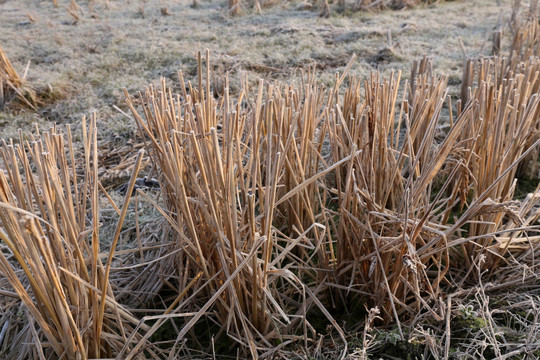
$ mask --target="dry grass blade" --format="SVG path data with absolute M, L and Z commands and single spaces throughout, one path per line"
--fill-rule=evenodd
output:
M 219 104 L 212 98 L 210 85 L 203 82 L 202 60 L 199 56 L 199 85 L 197 90 L 188 83 L 189 93 L 173 96 L 164 82 L 159 90 L 151 87 L 142 99 L 145 120 L 139 115 L 128 97 L 128 104 L 151 146 L 149 150 L 161 170 L 161 181 L 167 203 L 166 213 L 174 214 L 169 219 L 170 226 L 177 231 L 177 247 L 185 249 L 186 255 L 181 261 L 192 259 L 189 264 L 195 271 L 203 273 L 201 282 L 208 282 L 212 294 L 219 289 L 223 296 L 211 298 L 201 309 L 216 308 L 219 321 L 228 334 L 248 349 L 251 357 L 271 349 L 270 342 L 274 337 L 281 338 L 281 329 L 290 323 L 290 314 L 297 306 L 293 299 L 304 296 L 301 289 L 284 287 L 282 264 L 294 259 L 303 262 L 300 279 L 304 276 L 317 277 L 315 254 L 325 257 L 329 248 L 327 233 L 312 226 L 318 220 L 325 222 L 320 187 L 322 180 L 341 163 L 322 171 L 326 165 L 321 153 L 326 136 L 323 124 L 323 106 L 328 100 L 318 87 L 311 83 L 304 84 L 302 90 L 291 91 L 280 86 L 269 86 L 265 89 L 261 81 L 256 98 L 245 110 L 241 107 L 245 92 L 236 100 L 229 97 L 226 79 L 223 100 Z M 182 333 L 186 333 L 199 317 L 191 320 Z M 173 266 L 182 268 L 189 265 L 183 263 Z M 295 319 L 291 332 L 299 325 Z M 206 79 L 210 78 L 207 66 Z
M 517 204 L 510 205 L 509 201 L 513 199 L 516 185 L 515 178 L 517 173 L 521 177 L 536 177 L 538 163 L 538 139 L 540 139 L 540 100 L 538 96 L 540 63 L 538 58 L 532 57 L 523 62 L 517 62 L 518 55 L 509 59 L 499 58 L 467 64 L 469 71 L 464 74 L 464 82 L 469 84 L 470 105 L 472 105 L 472 118 L 481 121 L 471 121 L 464 128 L 459 138 L 454 151 L 461 154 L 468 170 L 462 172 L 452 195 L 459 198 L 462 206 L 469 202 L 473 203 L 482 202 L 488 198 L 502 205 L 482 211 L 474 218 L 469 218 L 470 224 L 469 236 L 474 237 L 495 232 L 508 222 L 507 216 L 513 217 L 513 224 L 519 225 L 521 221 L 514 215 Z M 492 239 L 487 239 L 475 242 L 461 248 L 467 259 L 477 259 L 479 254 L 486 249 L 490 254 L 485 263 L 488 267 L 499 262 L 499 256 L 504 254 L 507 249 L 496 246 Z M 473 84 L 475 76 L 478 80 Z

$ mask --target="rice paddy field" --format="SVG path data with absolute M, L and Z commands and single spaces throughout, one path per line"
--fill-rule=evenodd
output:
M 0 359 L 540 359 L 540 11 L 538 0 L 313 0 L 297 1 L 275 0 L 0 0 Z

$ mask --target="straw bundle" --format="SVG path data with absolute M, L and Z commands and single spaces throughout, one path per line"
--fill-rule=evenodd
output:
M 538 94 L 540 83 L 538 76 L 540 65 L 538 58 L 531 58 L 524 62 L 518 62 L 513 59 L 497 58 L 492 60 L 483 60 L 476 64 L 469 61 L 466 66 L 468 70 L 464 83 L 472 84 L 472 79 L 477 78 L 476 84 L 468 88 L 467 100 L 474 106 L 474 118 L 479 120 L 469 123 L 459 138 L 466 154 L 465 164 L 469 170 L 460 181 L 470 183 L 469 194 L 475 201 L 489 199 L 508 204 L 507 211 L 484 215 L 476 219 L 479 223 L 471 224 L 469 235 L 476 236 L 493 232 L 501 227 L 503 222 L 508 223 L 503 215 L 517 213 L 517 207 L 508 203 L 513 197 L 516 184 L 514 180 L 518 168 L 517 164 L 522 163 L 522 175 L 536 176 L 538 153 L 537 141 L 540 137 L 540 101 Z M 490 250 L 489 244 L 494 244 L 491 239 L 487 238 L 477 243 L 463 247 L 465 258 L 476 257 L 480 249 L 484 247 L 495 254 L 503 254 L 507 249 Z M 511 215 L 511 222 L 520 223 Z M 523 155 L 529 149 L 529 155 Z M 490 257 L 491 261 L 500 261 Z
M 109 357 L 130 345 L 127 341 L 138 321 L 116 301 L 108 279 L 110 260 L 103 264 L 99 234 L 99 216 L 98 199 L 96 123 L 93 118 L 89 131 L 84 133 L 85 169 L 76 169 L 75 164 L 75 153 L 71 133 L 68 126 L 67 138 L 56 129 L 29 137 L 30 141 L 25 140 L 22 133 L 18 144 L 14 142 L 3 142 L 0 152 L 6 170 L 0 173 L 0 237 L 7 250 L 0 252 L 0 272 L 5 276 L 31 315 L 32 323 L 26 330 L 33 332 L 33 343 L 18 349 L 20 358 L 49 358 L 54 353 L 57 358 L 78 359 Z M 39 332 L 34 329 L 33 320 L 39 325 Z
M 306 84 L 304 93 L 288 88 L 269 86 L 265 91 L 262 81 L 254 101 L 243 92 L 235 102 L 229 97 L 227 84 L 223 99 L 218 103 L 212 96 L 210 85 L 203 85 L 201 58 L 199 57 L 199 86 L 197 90 L 188 83 L 189 91 L 173 96 L 163 81 L 160 91 L 151 87 L 143 97 L 144 119 L 138 115 L 130 99 L 128 102 L 139 125 L 149 142 L 152 156 L 161 170 L 161 181 L 168 208 L 161 210 L 176 233 L 176 249 L 183 249 L 172 267 L 179 270 L 181 291 L 196 273 L 201 275 L 195 288 L 204 288 L 210 299 L 202 305 L 189 304 L 186 309 L 201 306 L 199 310 L 177 336 L 177 343 L 212 306 L 223 331 L 247 348 L 253 357 L 272 349 L 272 339 L 294 339 L 293 334 L 305 320 L 298 316 L 316 305 L 332 320 L 330 315 L 310 289 L 305 287 L 302 277 L 316 275 L 313 253 L 323 251 L 324 227 L 315 222 L 320 202 L 315 184 L 306 184 L 306 179 L 318 172 L 317 148 L 322 145 L 313 138 L 319 119 L 312 111 L 320 109 L 321 103 L 317 90 Z M 206 68 L 206 80 L 210 79 L 210 69 Z M 181 72 L 182 89 L 186 89 Z M 309 251 L 297 251 L 301 247 Z M 242 107 L 246 102 L 249 110 Z
M 395 109 L 400 73 L 381 83 L 375 75 L 365 85 L 365 98 L 362 102 L 358 84 L 354 84 L 345 93 L 341 120 L 332 141 L 337 147 L 333 153 L 340 156 L 356 149 L 363 149 L 362 153 L 349 164 L 338 180 L 338 200 L 340 212 L 340 229 L 337 241 L 338 255 L 338 282 L 349 290 L 355 289 L 361 294 L 373 294 L 372 299 L 382 310 L 386 318 L 397 317 L 404 309 L 413 312 L 417 310 L 404 305 L 410 301 L 408 293 L 417 296 L 416 306 L 420 306 L 427 293 L 420 295 L 418 286 L 425 287 L 430 297 L 437 298 L 438 294 L 437 284 L 422 271 L 425 260 L 420 260 L 421 252 L 416 252 L 418 247 L 426 244 L 425 237 L 431 237 L 439 226 L 427 223 L 436 215 L 431 213 L 435 205 L 445 207 L 445 201 L 430 201 L 433 183 L 447 160 L 451 146 L 461 127 L 457 125 L 438 151 L 434 151 L 436 126 L 439 118 L 446 91 L 446 78 L 430 79 L 423 75 L 414 80 L 416 90 L 409 99 L 413 102 L 403 101 L 399 111 Z M 396 116 L 404 117 L 405 133 L 400 128 L 402 121 L 397 121 Z M 392 302 L 393 298 L 401 299 L 402 303 L 398 306 Z M 468 113 L 464 114 L 457 124 L 463 124 Z M 409 278 L 405 283 L 401 277 Z
M 0 47 L 0 109 L 2 108 L 10 101 L 14 98 L 23 103 L 27 106 L 34 109 L 37 101 L 36 95 L 34 90 L 24 85 L 24 77 L 22 78 L 18 75 L 1 46 Z

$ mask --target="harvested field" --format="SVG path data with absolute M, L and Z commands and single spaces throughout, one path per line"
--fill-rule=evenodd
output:
M 0 169 L 0 358 L 11 359 L 215 359 L 243 358 L 280 359 L 535 359 L 540 357 L 540 270 L 536 256 L 540 251 L 540 42 L 538 1 L 359 1 L 353 2 L 237 1 L 28 1 L 0 0 Z

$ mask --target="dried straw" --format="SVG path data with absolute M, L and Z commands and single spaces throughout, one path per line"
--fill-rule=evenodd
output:
M 12 255 L 8 257 L 5 252 L 0 252 L 0 269 L 28 310 L 32 318 L 39 326 L 39 331 L 34 330 L 32 324 L 33 342 L 44 345 L 42 352 L 48 358 L 54 353 L 59 358 L 80 359 L 108 357 L 117 352 L 126 344 L 131 347 L 127 340 L 138 321 L 131 313 L 117 302 L 109 284 L 108 273 L 112 258 L 103 264 L 99 234 L 99 221 L 97 166 L 97 147 L 96 120 L 93 116 L 88 131 L 83 118 L 85 160 L 83 169 L 76 169 L 74 143 L 68 126 L 67 137 L 54 128 L 50 132 L 37 133 L 26 141 L 22 133 L 18 142 L 3 142 L 0 152 L 5 168 L 0 174 L 0 237 Z M 21 357 L 25 354 L 25 350 L 20 350 Z M 109 252 L 114 254 L 114 245 Z M 120 219 L 118 227 L 123 226 Z

